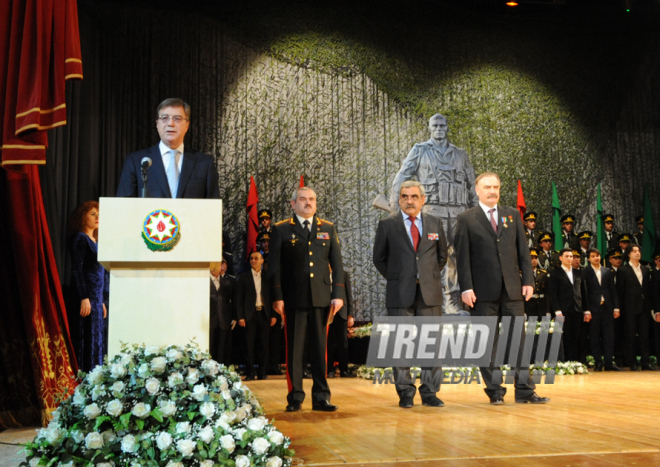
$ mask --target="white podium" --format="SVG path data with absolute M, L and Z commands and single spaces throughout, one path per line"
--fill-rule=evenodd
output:
M 112 357 L 120 352 L 121 342 L 154 345 L 185 345 L 193 338 L 205 351 L 209 346 L 210 263 L 222 261 L 222 201 L 202 199 L 134 198 L 100 198 L 100 210 L 102 214 L 99 231 L 98 248 L 98 261 L 110 272 L 109 333 L 108 357 Z M 169 250 L 168 245 L 179 233 L 179 239 Z

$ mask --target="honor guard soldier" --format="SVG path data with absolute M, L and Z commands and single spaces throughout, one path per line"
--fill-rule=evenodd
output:
M 571 215 L 565 215 L 561 217 L 562 235 L 564 248 L 569 248 L 573 250 L 579 250 L 579 243 L 577 235 L 573 231 L 575 224 L 575 216 Z
M 578 237 L 580 245 L 579 253 L 580 261 L 580 267 L 585 268 L 589 263 L 588 256 L 587 252 L 591 246 L 591 241 L 593 234 L 591 231 L 586 230 L 579 233 Z
M 533 211 L 529 211 L 524 214 L 523 218 L 525 226 L 525 233 L 529 249 L 535 247 L 535 243 L 537 218 L 537 214 Z
M 631 242 L 634 237 L 631 234 L 627 233 L 622 233 L 617 237 L 618 247 L 619 251 L 621 252 L 622 256 L 625 256 L 624 253 L 626 249 Z M 626 264 L 625 260 L 627 259 L 624 257 L 624 264 Z
M 638 228 L 638 232 L 634 233 L 634 238 L 637 245 L 642 246 L 642 241 L 644 225 L 644 217 L 642 216 L 637 216 L 635 219 Z
M 617 246 L 617 239 L 620 233 L 614 230 L 614 218 L 612 214 L 605 214 L 603 217 L 604 227 L 605 233 L 605 237 L 607 244 L 607 249 L 609 250 Z
M 539 267 L 539 248 L 530 248 L 530 254 L 534 278 L 534 293 L 530 299 L 524 303 L 526 317 L 535 316 L 540 318 L 550 313 L 549 303 L 546 298 L 547 292 L 547 271 Z
M 272 231 L 272 212 L 268 209 L 261 209 L 258 214 L 259 228 L 259 232 L 266 232 L 270 234 Z
M 622 366 L 625 359 L 624 353 L 625 331 L 624 319 L 616 319 L 614 322 L 614 356 L 618 366 Z M 610 270 L 613 271 L 615 284 L 618 288 L 618 271 L 623 263 L 623 255 L 617 246 L 607 251 L 607 263 L 610 264 Z
M 539 245 L 538 254 L 538 259 L 539 267 L 545 271 L 549 271 L 559 265 L 558 253 L 554 250 L 552 248 L 553 237 L 551 233 L 543 232 L 539 235 L 538 241 Z
M 572 249 L 573 258 L 572 265 L 573 269 L 581 270 L 582 269 L 580 251 L 576 249 L 574 249 L 573 251 Z

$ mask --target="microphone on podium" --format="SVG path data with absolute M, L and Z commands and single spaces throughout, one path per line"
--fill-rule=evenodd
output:
M 147 157 L 143 157 L 141 161 L 141 167 L 143 170 L 147 170 L 152 164 L 152 162 L 151 158 Z
M 147 171 L 152 164 L 151 158 L 147 157 L 143 157 L 141 161 L 141 172 L 143 184 L 141 190 L 140 197 L 144 198 L 148 197 L 147 194 L 147 182 L 148 178 L 147 175 Z

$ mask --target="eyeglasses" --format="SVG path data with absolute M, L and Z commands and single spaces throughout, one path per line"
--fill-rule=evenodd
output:
M 179 124 L 184 121 L 189 119 L 178 115 L 171 116 L 169 115 L 162 115 L 158 117 L 158 121 L 159 121 L 164 124 L 167 124 L 170 120 L 170 119 L 174 121 L 174 123 Z

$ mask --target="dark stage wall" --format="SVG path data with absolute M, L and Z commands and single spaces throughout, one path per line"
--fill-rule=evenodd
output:
M 113 195 L 125 154 L 157 143 L 154 109 L 164 97 L 181 97 L 193 106 L 191 129 L 185 144 L 216 156 L 222 198 L 225 202 L 225 224 L 240 262 L 244 252 L 245 206 L 250 175 L 255 177 L 262 206 L 272 208 L 277 219 L 290 215 L 287 199 L 301 176 L 318 190 L 320 215 L 337 223 L 347 268 L 353 273 L 357 318 L 363 321 L 384 312 L 384 283 L 371 264 L 371 249 L 377 221 L 384 213 L 370 206 L 378 193 L 389 195 L 390 182 L 413 144 L 428 139 L 427 118 L 438 111 L 450 118 L 450 141 L 467 150 L 477 171 L 498 171 L 504 180 L 503 202 L 514 205 L 517 179 L 521 179 L 528 207 L 540 213 L 542 226 L 550 227 L 551 182 L 556 181 L 563 212 L 577 215 L 579 228 L 594 229 L 596 184 L 602 182 L 604 208 L 617 216 L 618 230 L 632 230 L 634 215 L 641 214 L 643 186 L 647 183 L 654 202 L 656 225 L 660 225 L 658 163 L 660 156 L 660 41 L 655 10 L 624 15 L 614 10 L 593 14 L 567 9 L 516 15 L 497 9 L 461 8 L 442 2 L 193 2 L 182 8 L 173 3 L 78 1 L 85 80 L 69 84 L 68 125 L 52 132 L 47 165 L 40 169 L 49 224 L 62 280 L 68 282 L 69 266 L 65 244 L 65 221 L 76 205 L 88 199 Z

